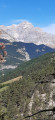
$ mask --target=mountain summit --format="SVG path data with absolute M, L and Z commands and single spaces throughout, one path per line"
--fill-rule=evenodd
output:
M 55 48 L 55 35 L 46 33 L 47 32 L 43 32 L 43 30 L 38 27 L 35 27 L 30 23 L 26 21 L 25 21 L 21 23 L 16 25 L 14 24 L 10 26 L 5 26 L 1 25 L 0 28 L 0 38 L 2 39 L 6 39 L 10 41 L 11 42 L 16 42 L 14 41 L 19 42 L 19 41 L 22 42 L 29 43 L 33 43 L 37 45 L 43 44 L 53 48 Z

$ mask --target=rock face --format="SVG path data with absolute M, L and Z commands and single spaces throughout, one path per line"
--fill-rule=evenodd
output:
M 35 27 L 30 23 L 26 21 L 25 21 L 17 25 L 14 25 L 16 24 L 9 26 L 0 26 L 0 38 L 9 40 L 11 42 L 17 41 L 17 42 L 21 41 L 19 42 L 31 43 L 35 43 L 37 45 L 43 44 L 53 48 L 55 48 L 55 35 L 46 33 L 47 32 L 43 32 L 42 29 L 41 29 L 37 27 Z

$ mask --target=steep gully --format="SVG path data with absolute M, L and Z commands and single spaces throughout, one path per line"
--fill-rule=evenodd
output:
M 54 116 L 55 115 L 55 106 L 51 109 L 44 109 L 37 112 L 33 114 L 26 116 L 23 117 L 26 118 L 30 118 L 40 113 L 47 112 L 52 112 L 51 115 L 52 116 Z M 46 84 L 50 83 L 55 84 L 55 78 L 55 74 L 49 74 L 53 76 L 54 80 L 53 82 L 53 80 L 51 81 L 43 81 L 37 82 L 37 84 L 34 88 L 32 94 L 33 92 L 31 99 L 32 97 L 31 101 L 32 103 L 28 103 L 31 104 L 33 104 L 33 98 L 34 94 L 34 92 L 38 84 L 43 84 L 48 83 Z M 30 108 L 31 111 L 32 106 L 33 105 L 29 106 Z M 30 111 L 30 113 L 31 113 L 31 112 Z M 55 118 L 55 117 L 54 117 L 54 118 Z

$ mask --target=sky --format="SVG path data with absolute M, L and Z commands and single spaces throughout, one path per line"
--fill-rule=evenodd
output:
M 0 25 L 4 25 L 8 26 L 14 24 L 18 24 L 24 21 L 27 21 L 32 23 L 35 27 L 39 27 L 43 29 L 45 31 L 49 33 L 51 33 L 55 34 L 55 0 L 0 0 Z

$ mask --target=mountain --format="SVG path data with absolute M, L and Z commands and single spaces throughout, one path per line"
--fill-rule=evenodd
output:
M 0 65 L 0 76 L 2 72 L 2 75 L 4 75 L 4 71 L 6 71 L 7 73 L 8 70 L 16 68 L 18 65 L 18 64 L 22 63 L 26 61 L 28 61 L 32 59 L 47 53 L 54 52 L 55 50 L 55 49 L 54 49 L 42 44 L 43 45 L 37 45 L 33 43 L 29 43 L 19 42 L 13 42 L 11 43 L 10 41 L 2 39 L 0 39 L 1 44 L 3 42 L 4 43 L 6 47 L 7 55 L 5 59 L 5 62 L 1 64 Z
M 0 82 L 3 82 L 1 83 L 0 84 L 0 120 L 27 120 L 25 119 L 30 120 L 55 120 L 55 52 L 53 53 L 49 53 L 34 59 L 24 63 L 20 64 L 16 69 L 11 72 L 9 72 L 4 76 L 0 78 Z
M 2 39 L 6 39 L 10 41 L 11 42 L 20 42 L 18 41 L 28 43 L 33 43 L 37 45 L 43 44 L 50 47 L 55 48 L 55 35 L 46 33 L 47 32 L 43 32 L 43 30 L 37 27 L 35 27 L 30 23 L 26 21 L 23 22 L 17 25 L 14 24 L 10 26 L 6 26 L 0 25 L 0 38 Z

